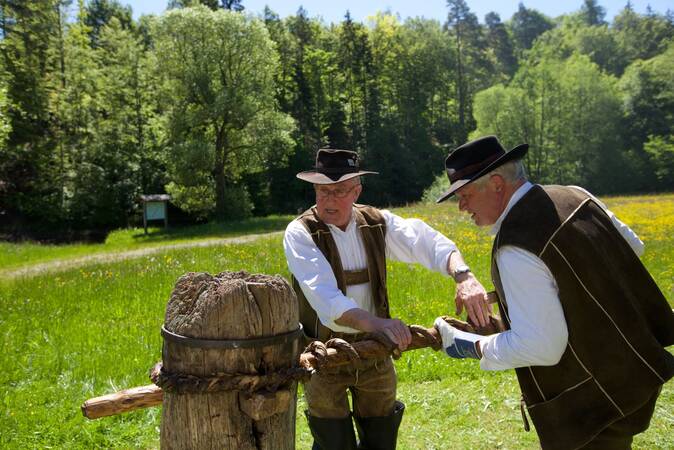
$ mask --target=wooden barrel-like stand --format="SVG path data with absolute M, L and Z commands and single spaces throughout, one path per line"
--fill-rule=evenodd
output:
M 215 276 L 204 273 L 188 273 L 178 280 L 167 306 L 164 327 L 169 332 L 194 339 L 238 341 L 259 337 L 280 335 L 297 330 L 299 320 L 297 303 L 293 290 L 281 276 L 251 275 L 244 272 L 224 272 Z M 163 449 L 279 449 L 294 449 L 297 382 L 290 382 L 274 392 L 257 392 L 227 391 L 190 393 L 164 392 L 160 442 Z M 218 374 L 264 374 L 291 367 L 296 363 L 300 349 L 300 341 L 295 339 L 285 343 L 243 348 L 203 348 L 188 345 L 165 338 L 163 346 L 163 367 L 166 372 L 206 377 Z

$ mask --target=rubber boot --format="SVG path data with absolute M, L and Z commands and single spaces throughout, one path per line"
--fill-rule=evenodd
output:
M 401 401 L 396 401 L 394 405 L 394 410 L 392 414 L 388 416 L 378 417 L 355 417 L 356 426 L 360 440 L 358 449 L 367 450 L 395 450 L 396 446 L 398 430 L 404 413 L 405 406 Z
M 314 440 L 312 450 L 357 450 L 356 438 L 354 430 L 352 420 L 350 415 L 345 418 L 337 419 L 320 418 L 312 416 L 306 410 L 305 414 Z

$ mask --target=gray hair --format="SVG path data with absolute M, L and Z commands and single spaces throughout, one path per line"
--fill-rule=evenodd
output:
M 508 183 L 512 184 L 518 181 L 527 179 L 526 171 L 523 163 L 521 159 L 518 160 L 510 161 L 496 168 L 473 182 L 478 189 L 482 190 L 492 175 L 499 175 Z

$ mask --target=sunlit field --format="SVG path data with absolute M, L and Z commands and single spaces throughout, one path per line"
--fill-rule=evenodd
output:
M 94 243 L 86 243 L 66 245 L 45 245 L 32 242 L 17 243 L 0 242 L 0 278 L 3 271 L 24 267 L 31 264 L 64 258 L 83 257 L 91 255 L 154 247 L 172 244 L 188 243 L 199 240 L 232 237 L 247 234 L 283 230 L 292 216 L 267 216 L 228 222 L 219 222 L 183 227 L 156 228 L 152 227 L 148 228 L 148 235 L 143 228 L 133 228 L 116 230 L 108 234 L 104 242 L 98 244 Z
M 169 294 L 178 277 L 188 271 L 218 272 L 239 270 L 288 276 L 279 234 L 250 243 L 178 250 L 109 264 L 90 265 L 55 274 L 45 274 L 30 278 L 0 279 L 0 338 L 3 350 L 0 361 L 0 448 L 155 448 L 159 446 L 160 407 L 92 421 L 85 419 L 78 408 L 85 399 L 126 388 L 148 384 L 147 371 L 161 356 L 161 338 L 159 332 Z M 399 398 L 408 405 L 399 436 L 399 449 L 517 449 L 538 447 L 535 432 L 523 432 L 519 408 L 519 391 L 513 372 L 488 373 L 480 371 L 476 361 L 456 361 L 427 349 L 406 353 L 396 363 L 399 379 Z M 607 205 L 636 231 L 646 243 L 644 262 L 671 303 L 674 299 L 674 195 L 606 198 Z M 392 314 L 409 323 L 430 326 L 436 316 L 453 312 L 453 281 L 415 265 L 389 263 L 389 280 Z M 491 238 L 485 230 L 476 228 L 450 204 L 419 205 L 393 210 L 402 216 L 422 218 L 445 233 L 458 244 L 468 262 L 488 289 Z M 670 381 L 663 389 L 650 430 L 635 438 L 635 449 L 674 448 L 674 384 Z M 297 415 L 297 449 L 309 449 L 312 441 L 302 414 Z M 298 410 L 305 408 L 300 398 Z

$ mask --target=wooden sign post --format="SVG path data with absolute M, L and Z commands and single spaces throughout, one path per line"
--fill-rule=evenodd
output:
M 215 276 L 204 273 L 188 273 L 178 280 L 167 306 L 164 326 L 163 363 L 162 373 L 163 405 L 160 442 L 163 449 L 293 449 L 295 445 L 296 381 L 291 380 L 265 389 L 247 389 L 243 386 L 220 388 L 216 378 L 246 377 L 251 379 L 289 369 L 295 365 L 300 351 L 298 328 L 299 317 L 296 298 L 289 284 L 280 276 L 253 275 L 243 272 L 225 272 Z
M 147 227 L 148 221 L 162 220 L 164 223 L 164 228 L 168 228 L 168 223 L 167 204 L 170 199 L 170 196 L 166 194 L 156 194 L 154 195 L 141 195 L 140 199 L 143 205 L 143 220 L 144 232 L 147 236 L 148 232 Z

